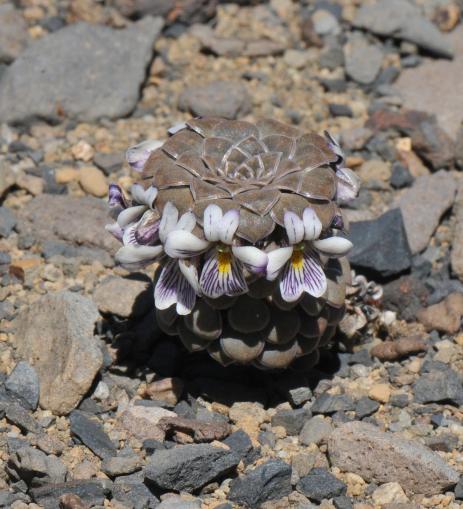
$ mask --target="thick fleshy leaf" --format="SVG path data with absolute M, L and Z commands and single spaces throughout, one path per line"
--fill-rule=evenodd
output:
M 245 267 L 252 272 L 260 274 L 265 273 L 268 262 L 268 255 L 261 250 L 253 246 L 232 246 L 232 252 L 235 257 L 242 262 Z
M 264 300 L 253 299 L 247 295 L 243 295 L 238 298 L 236 303 L 228 310 L 227 314 L 228 318 L 228 322 L 233 329 L 242 333 L 250 333 L 263 330 L 270 323 L 270 309 Z
M 117 222 L 121 228 L 123 228 L 132 223 L 137 222 L 146 210 L 146 206 L 142 205 L 136 206 L 130 207 L 120 212 L 117 218 Z
M 304 239 L 307 241 L 318 239 L 322 230 L 322 224 L 313 208 L 307 207 L 309 208 L 304 209 L 303 215 L 304 233 Z
M 240 215 L 240 221 L 236 236 L 243 238 L 252 244 L 255 244 L 259 241 L 269 236 L 273 231 L 275 227 L 275 223 L 269 215 L 260 216 L 244 208 L 241 208 Z
M 247 334 L 228 329 L 224 333 L 220 340 L 221 346 L 226 355 L 235 361 L 241 364 L 246 364 L 256 359 L 261 353 L 265 347 L 265 343 L 260 334 L 255 332 L 252 334 Z
M 283 369 L 290 365 L 292 361 L 296 358 L 298 347 L 297 342 L 293 340 L 294 341 L 279 345 L 268 345 L 257 360 L 260 365 L 268 369 Z
M 348 239 L 341 237 L 329 237 L 321 240 L 317 240 L 313 242 L 313 246 L 321 253 L 331 257 L 337 257 L 345 255 L 352 249 L 353 245 Z
M 261 139 L 274 134 L 287 136 L 288 137 L 298 137 L 303 133 L 297 128 L 281 122 L 274 119 L 266 118 L 262 118 L 264 119 L 259 119 L 256 123 Z
M 116 261 L 120 264 L 127 267 L 135 266 L 140 267 L 153 261 L 163 252 L 162 246 L 149 246 L 127 245 L 118 250 L 115 256 Z
M 295 309 L 283 311 L 279 309 L 274 305 L 271 310 L 271 319 L 269 327 L 265 330 L 266 341 L 276 344 L 283 344 L 292 340 L 298 334 L 301 324 L 300 314 Z
M 280 290 L 283 300 L 290 302 L 294 302 L 298 300 L 304 292 L 305 292 L 315 297 L 319 297 L 324 294 L 327 286 L 326 277 L 320 263 L 318 256 L 307 249 L 303 250 L 294 250 L 291 259 L 285 266 L 280 282 Z
M 158 169 L 153 178 L 153 181 L 158 189 L 166 189 L 176 187 L 181 187 L 186 185 L 190 185 L 193 181 L 194 177 L 188 170 L 176 164 L 164 165 Z
M 337 156 L 333 151 L 324 138 L 315 133 L 305 133 L 297 139 L 297 145 L 294 157 L 294 160 L 298 162 L 303 158 L 309 157 L 311 162 L 307 161 L 307 167 L 315 168 L 323 164 L 328 164 L 337 161 Z
M 162 212 L 167 202 L 172 202 L 178 210 L 180 214 L 190 211 L 193 208 L 194 204 L 193 198 L 189 187 L 180 187 L 182 188 L 168 189 L 160 190 L 156 202 L 156 206 L 158 210 Z
M 198 134 L 189 130 L 182 130 L 172 136 L 163 144 L 162 149 L 165 152 L 175 159 L 179 157 L 183 153 L 190 151 L 200 152 L 203 142 L 203 138 Z
M 144 205 L 150 208 L 153 208 L 153 203 L 157 196 L 158 192 L 157 188 L 150 186 L 145 190 L 141 184 L 135 183 L 131 188 L 131 192 L 132 198 L 134 202 L 139 204 Z
M 271 251 L 267 254 L 268 258 L 268 262 L 266 270 L 266 279 L 270 281 L 274 281 L 278 276 L 284 266 L 288 261 L 291 257 L 293 252 L 293 247 L 283 247 Z
M 187 328 L 201 338 L 207 340 L 212 341 L 220 337 L 222 330 L 222 316 L 219 311 L 211 307 L 202 299 L 198 300 L 192 313 L 185 317 L 184 322 Z
M 213 136 L 215 127 L 223 121 L 223 119 L 218 117 L 209 117 L 205 118 L 197 118 L 191 119 L 185 122 L 188 127 L 199 134 L 203 137 Z
M 296 146 L 295 139 L 287 136 L 283 135 L 274 134 L 266 137 L 261 141 L 266 145 L 268 152 L 280 152 L 283 158 L 291 158 L 294 154 Z
M 167 130 L 168 134 L 171 135 L 171 136 L 184 129 L 188 127 L 187 126 L 185 122 L 180 122 L 171 127 Z
M 303 172 L 298 193 L 309 198 L 321 200 L 332 200 L 336 193 L 336 180 L 334 171 L 328 167 L 325 166 L 317 168 L 310 171 Z
M 160 224 L 159 231 L 159 235 L 162 243 L 165 243 L 167 238 L 168 234 L 174 230 L 178 222 L 178 218 L 179 214 L 177 208 L 169 201 L 164 207 Z
M 284 213 L 284 224 L 290 245 L 299 244 L 303 240 L 304 236 L 304 223 L 294 212 L 288 211 Z
M 226 212 L 223 216 L 220 222 L 219 231 L 220 241 L 226 244 L 231 245 L 232 241 L 240 222 L 240 213 L 238 209 L 233 209 Z
M 204 235 L 208 241 L 215 242 L 219 241 L 220 237 L 220 228 L 223 215 L 222 210 L 218 205 L 214 204 L 209 204 L 204 211 L 203 221 Z
M 337 141 L 328 131 L 324 131 L 324 135 L 327 141 L 329 148 L 335 153 L 338 158 L 338 163 L 342 162 L 344 159 L 344 154 Z
M 242 140 L 248 138 L 252 136 L 258 138 L 259 134 L 258 129 L 252 124 L 248 122 L 240 120 L 226 120 L 222 119 L 220 123 L 215 126 L 214 131 L 214 136 L 223 137 L 231 141 L 235 144 L 239 143 Z
M 230 194 L 228 192 L 221 189 L 215 185 L 209 183 L 199 179 L 194 179 L 191 183 L 191 192 L 196 202 L 213 199 L 227 198 Z
M 168 234 L 164 243 L 164 249 L 167 255 L 173 258 L 180 259 L 190 258 L 206 251 L 210 245 L 209 242 L 198 238 L 188 231 L 175 229 Z
M 278 190 L 264 189 L 255 189 L 251 190 L 247 190 L 236 195 L 235 200 L 242 205 L 252 211 L 262 216 L 266 215 L 273 207 L 280 197 L 280 194 Z
M 130 166 L 136 171 L 141 172 L 151 153 L 155 150 L 162 146 L 163 142 L 158 140 L 148 140 L 143 142 L 129 148 L 126 152 L 126 159 Z
M 243 274 L 243 268 L 240 262 L 233 257 L 232 253 L 228 250 L 220 251 L 213 249 L 209 254 L 203 267 L 200 279 L 200 286 L 204 295 L 211 298 L 216 298 L 223 295 L 234 296 L 243 294 L 247 292 L 248 287 Z

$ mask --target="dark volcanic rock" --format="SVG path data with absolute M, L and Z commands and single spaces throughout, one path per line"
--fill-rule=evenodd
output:
M 419 403 L 446 402 L 458 406 L 463 405 L 463 387 L 461 378 L 455 371 L 448 369 L 444 371 L 434 371 L 421 375 L 413 386 L 414 396 L 415 401 Z
M 337 496 L 345 495 L 347 488 L 345 484 L 334 476 L 327 470 L 323 468 L 315 468 L 310 471 L 308 475 L 301 478 L 297 485 L 296 489 L 310 499 L 320 503 L 324 499 L 328 499 Z
M 340 411 L 346 411 L 353 410 L 355 406 L 353 401 L 351 397 L 347 395 L 333 395 L 325 393 L 318 397 L 315 401 L 311 408 L 312 413 L 317 414 L 331 414 Z
M 349 237 L 354 246 L 349 256 L 351 264 L 362 269 L 372 270 L 384 277 L 395 275 L 410 268 L 412 263 L 412 258 L 400 209 L 392 209 L 373 221 L 352 222 Z
M 297 435 L 301 430 L 305 422 L 309 416 L 305 409 L 298 409 L 294 410 L 292 409 L 290 410 L 280 410 L 272 417 L 271 422 L 272 426 L 282 426 L 286 431 L 290 435 Z
M 11 396 L 19 401 L 22 405 L 31 410 L 35 410 L 37 407 L 39 399 L 39 393 L 40 389 L 38 376 L 34 368 L 24 361 L 20 361 L 15 367 L 8 378 L 5 383 L 5 387 Z
M 287 495 L 291 492 L 291 475 L 292 469 L 288 464 L 280 460 L 270 460 L 239 477 L 232 481 L 230 486 L 229 499 L 232 501 L 250 508 L 258 507 L 265 502 L 271 500 L 279 499 Z
M 188 445 L 179 446 L 169 450 L 156 450 L 145 470 L 145 477 L 159 489 L 164 490 L 183 491 L 192 492 L 200 488 L 236 467 L 240 460 L 239 456 L 233 452 L 206 444 Z
M 81 411 L 75 410 L 70 415 L 71 433 L 78 437 L 82 442 L 98 456 L 103 459 L 116 455 L 116 447 L 103 429 L 102 425 L 95 420 L 88 417 Z
M 70 493 L 77 495 L 82 501 L 90 506 L 102 505 L 106 494 L 109 493 L 109 485 L 107 481 L 93 480 L 78 480 L 62 483 L 51 483 L 41 487 L 32 489 L 30 493 L 33 501 L 46 509 L 62 509 L 59 500 L 61 496 Z
M 147 17 L 125 30 L 114 30 L 108 27 L 83 23 L 72 24 L 54 33 L 47 35 L 28 47 L 14 63 L 4 73 L 0 90 L 0 118 L 6 122 L 22 122 L 34 117 L 56 120 L 65 115 L 83 120 L 93 120 L 103 117 L 117 118 L 132 112 L 138 100 L 140 86 L 145 79 L 145 70 L 151 58 L 153 45 L 161 30 L 163 23 L 160 18 Z
M 0 237 L 8 237 L 13 230 L 16 225 L 16 219 L 12 212 L 9 208 L 5 207 L 0 207 Z

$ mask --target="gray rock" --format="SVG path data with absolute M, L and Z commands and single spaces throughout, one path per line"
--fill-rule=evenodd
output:
M 35 368 L 40 381 L 40 404 L 42 408 L 49 409 L 58 414 L 66 414 L 76 406 L 90 387 L 102 364 L 103 357 L 94 335 L 94 328 L 99 315 L 96 307 L 91 300 L 67 291 L 46 295 L 20 313 L 15 321 L 16 329 L 16 343 L 19 355 Z
M 7 122 L 23 122 L 35 117 L 58 120 L 63 112 L 67 116 L 89 121 L 104 117 L 116 118 L 129 114 L 134 108 L 138 100 L 140 86 L 145 79 L 145 70 L 151 59 L 153 44 L 160 32 L 163 22 L 161 18 L 146 17 L 125 30 L 115 30 L 105 26 L 82 23 L 72 24 L 35 42 L 24 51 L 4 73 L 1 78 L 0 95 L 0 118 Z
M 229 500 L 250 508 L 258 507 L 265 502 L 271 500 L 279 499 L 291 493 L 291 477 L 292 469 L 288 464 L 280 460 L 270 460 L 265 463 L 257 467 L 232 481 L 230 485 Z
M 310 409 L 313 413 L 325 414 L 329 415 L 339 411 L 346 411 L 353 410 L 355 405 L 351 397 L 347 395 L 333 395 L 326 393 L 324 393 L 316 399 L 314 403 Z
M 0 6 L 0 63 L 9 63 L 19 56 L 26 46 L 28 42 L 29 38 L 26 21 L 19 10 L 16 10 L 12 4 L 5 4 Z
M 409 186 L 413 183 L 414 179 L 410 172 L 408 168 L 402 164 L 397 162 L 393 164 L 392 169 L 391 175 L 390 182 L 393 188 L 398 189 Z
M 273 427 L 278 426 L 282 426 L 286 431 L 288 435 L 298 435 L 304 425 L 304 424 L 308 417 L 308 415 L 305 409 L 298 409 L 294 410 L 293 409 L 289 410 L 282 410 L 278 411 L 271 419 L 271 423 Z
M 40 247 L 43 255 L 46 260 L 51 262 L 56 261 L 56 257 L 62 257 L 70 259 L 76 259 L 76 263 L 89 265 L 96 261 L 98 261 L 106 267 L 114 267 L 114 258 L 106 251 L 97 247 L 77 246 L 66 242 L 53 240 L 48 240 L 41 243 Z
M 187 500 L 183 499 L 180 497 L 170 497 L 160 503 L 155 509 L 201 509 L 201 499 Z
M 5 387 L 12 397 L 17 398 L 24 407 L 30 410 L 35 410 L 37 407 L 39 399 L 40 388 L 38 376 L 34 368 L 24 361 L 20 361 L 15 367 L 8 378 L 5 383 Z
M 121 169 L 125 159 L 123 152 L 117 152 L 107 153 L 97 152 L 93 158 L 93 163 L 106 173 L 104 174 L 108 175 Z
M 299 438 L 300 443 L 304 445 L 308 445 L 314 443 L 318 445 L 322 442 L 326 441 L 333 431 L 333 426 L 328 420 L 321 416 L 315 416 L 306 422 L 303 427 L 300 433 Z
M 179 101 L 179 108 L 183 111 L 189 111 L 196 116 L 217 116 L 232 119 L 245 115 L 250 111 L 251 103 L 250 97 L 244 85 L 240 82 L 226 81 L 216 81 L 200 86 L 192 86 L 185 89 L 180 96 Z
M 458 473 L 452 468 L 436 453 L 417 442 L 397 437 L 391 433 L 383 432 L 375 426 L 361 422 L 351 422 L 342 425 L 333 432 L 328 442 L 328 452 L 331 465 L 339 468 L 344 471 L 356 473 L 368 482 L 373 482 L 379 484 L 390 482 L 398 482 L 406 492 L 433 495 L 443 492 L 457 483 L 459 478 Z
M 327 10 L 323 9 L 317 9 L 312 16 L 313 26 L 314 24 L 314 29 L 317 34 L 322 36 L 327 35 L 335 35 L 340 32 L 340 28 L 339 23 L 335 16 Z
M 381 49 L 377 46 L 370 44 L 363 36 L 356 34 L 348 42 L 344 47 L 344 52 L 346 72 L 350 78 L 360 84 L 365 85 L 371 84 L 377 76 L 382 64 L 383 55 Z
M 0 207 L 0 237 L 8 237 L 13 230 L 16 225 L 16 219 L 14 215 L 10 209 L 6 207 Z
M 444 371 L 433 371 L 429 373 L 422 374 L 418 379 L 413 386 L 414 396 L 414 400 L 419 403 L 447 402 L 457 406 L 463 405 L 463 387 L 461 377 L 454 371 L 449 369 Z
M 354 507 L 350 498 L 344 495 L 340 495 L 342 496 L 335 497 L 333 500 L 334 507 L 337 509 L 353 509 L 353 506 Z M 407 508 L 403 508 L 401 509 L 405 509 Z M 396 508 L 399 509 L 401 508 Z
M 408 240 L 412 253 L 415 254 L 426 248 L 432 235 L 439 224 L 441 216 L 452 206 L 456 192 L 456 183 L 453 177 L 447 172 L 442 170 L 432 175 L 418 177 L 415 181 L 412 187 L 408 189 L 393 203 L 392 208 L 400 207 L 404 222 Z
M 361 398 L 357 401 L 355 409 L 356 417 L 359 419 L 363 419 L 363 418 L 371 415 L 377 411 L 380 405 L 378 402 L 373 400 L 366 396 Z
M 107 251 L 113 254 L 121 245 L 110 235 L 105 233 L 104 227 L 110 220 L 106 203 L 99 199 L 87 196 L 82 198 L 44 194 L 34 198 L 18 212 L 18 223 L 17 228 L 22 235 L 31 235 L 41 243 L 52 241 L 63 241 L 76 246 L 99 248 Z
M 308 475 L 301 478 L 297 484 L 296 489 L 310 499 L 320 503 L 324 499 L 329 499 L 338 496 L 345 495 L 347 488 L 344 482 L 339 480 L 327 470 L 323 468 L 315 468 L 310 471 Z
M 122 475 L 130 474 L 137 471 L 141 469 L 142 463 L 141 459 L 135 455 L 127 456 L 108 457 L 104 459 L 101 466 L 101 470 L 110 477 L 114 477 Z
M 460 479 L 455 487 L 455 491 L 454 489 L 455 494 L 455 498 L 458 500 L 463 500 L 463 477 Z
M 420 9 L 410 2 L 406 0 L 381 0 L 373 4 L 365 4 L 360 7 L 353 22 L 354 26 L 361 28 L 382 36 L 389 36 L 414 43 L 421 48 L 436 55 L 451 58 L 453 55 L 453 51 L 445 38 L 435 25 L 425 18 L 421 13 Z
M 101 313 L 118 315 L 123 318 L 135 317 L 139 317 L 145 314 L 154 307 L 154 294 L 151 281 L 141 275 L 134 274 L 128 277 L 113 276 L 109 276 L 102 281 L 96 288 L 93 295 L 93 299 Z
M 109 492 L 109 487 L 107 481 L 95 480 L 78 480 L 62 483 L 54 483 L 30 490 L 31 499 L 45 509 L 62 509 L 59 500 L 62 495 L 69 493 L 75 494 L 85 503 L 93 507 L 103 505 L 105 497 Z
M 258 452 L 254 448 L 251 440 L 248 434 L 240 429 L 228 436 L 223 442 L 246 463 L 244 464 L 251 463 L 254 458 L 258 456 Z
M 9 459 L 7 465 L 7 470 L 11 478 L 16 481 L 21 480 L 25 481 L 29 487 L 36 487 L 45 485 L 51 483 L 57 483 L 64 482 L 67 472 L 66 466 L 56 456 L 48 456 L 40 450 L 29 447 L 22 447 L 12 454 Z
M 159 501 L 158 499 L 143 482 L 142 478 L 136 480 L 131 478 L 131 475 L 124 475 L 116 479 L 111 489 L 112 499 L 122 503 L 126 506 L 136 509 L 141 509 L 158 507 Z
M 373 220 L 353 222 L 350 227 L 349 238 L 354 246 L 349 255 L 349 260 L 354 267 L 372 270 L 384 277 L 394 275 L 409 269 L 412 264 L 412 255 L 408 242 L 401 210 L 397 208 L 387 212 L 378 218 Z M 377 249 L 377 245 L 381 245 L 381 249 Z
M 156 450 L 146 468 L 145 473 L 146 478 L 158 488 L 164 490 L 192 492 L 234 469 L 240 461 L 239 456 L 233 452 L 206 444 L 185 445 L 166 450 Z
M 24 408 L 18 403 L 10 403 L 6 408 L 5 413 L 7 420 L 14 424 L 24 432 L 39 433 L 41 430 L 40 426 L 34 418 L 29 411 Z
M 83 412 L 76 410 L 70 413 L 70 419 L 69 417 L 71 433 L 78 437 L 81 442 L 90 449 L 98 456 L 103 459 L 115 456 L 117 451 L 115 446 L 107 434 L 104 430 L 102 425 L 95 419 L 91 419 Z

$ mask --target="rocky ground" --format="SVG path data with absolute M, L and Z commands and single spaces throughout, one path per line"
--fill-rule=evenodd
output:
M 157 1 L 23 0 L 0 6 L 0 507 L 81 509 L 89 507 L 183 509 L 284 508 L 388 509 L 463 508 L 463 384 L 463 335 L 460 328 L 463 311 L 463 142 L 461 98 L 463 74 L 462 2 L 449 0 L 318 0 L 227 3 L 210 0 Z M 167 128 L 194 115 L 220 115 L 232 118 L 272 117 L 319 132 L 326 129 L 338 137 L 364 184 L 358 200 L 347 209 L 355 248 L 351 257 L 356 273 L 338 347 L 324 353 L 320 366 L 309 374 L 257 372 L 247 368 L 222 368 L 205 356 L 187 354 L 176 341 L 162 335 L 154 320 L 150 270 L 130 275 L 113 264 L 116 244 L 103 229 L 108 220 L 105 200 L 109 181 L 128 189 L 136 177 L 124 162 L 124 149 L 146 138 L 164 139 Z

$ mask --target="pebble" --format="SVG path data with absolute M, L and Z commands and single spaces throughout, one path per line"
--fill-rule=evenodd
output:
M 39 379 L 35 370 L 31 365 L 24 361 L 20 361 L 15 367 L 5 382 L 5 387 L 11 396 L 16 399 L 26 408 L 30 410 L 36 410 L 39 400 L 40 388 Z
M 310 61 L 311 57 L 309 52 L 305 51 L 292 49 L 289 49 L 285 51 L 283 58 L 286 64 L 290 67 L 297 69 L 302 69 L 307 66 Z
M 85 503 L 93 507 L 102 505 L 105 499 L 105 495 L 109 492 L 107 482 L 100 480 L 73 480 L 73 481 L 49 484 L 36 488 L 34 488 L 30 491 L 32 499 L 41 506 L 52 509 L 60 509 L 59 502 L 60 497 L 66 494 L 75 494 Z
M 193 419 L 189 419 L 181 417 L 162 417 L 157 424 L 159 428 L 165 432 L 168 437 L 174 433 L 191 436 L 192 439 L 196 442 L 211 442 L 215 440 L 222 440 L 230 434 L 230 427 L 228 423 L 224 422 L 206 422 Z
M 95 418 L 91 418 L 84 413 L 78 410 L 74 410 L 70 415 L 70 425 L 71 433 L 76 436 L 79 440 L 95 454 L 103 459 L 110 457 L 115 456 L 116 452 L 116 448 L 112 441 L 104 430 L 101 424 Z
M 396 189 L 400 189 L 405 187 L 409 187 L 413 183 L 414 179 L 410 172 L 408 168 L 402 164 L 397 162 L 393 164 L 392 169 L 390 181 L 392 187 Z
M 15 60 L 22 52 L 26 47 L 29 41 L 29 37 L 27 29 L 27 23 L 19 10 L 15 9 L 11 3 L 6 3 L 0 6 L 0 63 L 4 63 L 8 64 Z
M 451 294 L 441 302 L 420 310 L 415 317 L 423 324 L 427 331 L 435 330 L 451 334 L 455 334 L 460 329 L 461 319 L 463 315 L 463 293 L 454 293 Z
M 419 353 L 427 350 L 427 343 L 418 336 L 408 337 L 400 338 L 394 341 L 384 341 L 374 346 L 370 351 L 370 355 L 377 358 L 382 361 L 394 361 L 410 355 Z
M 372 386 L 367 395 L 372 399 L 380 403 L 388 403 L 391 395 L 391 388 L 388 384 L 380 383 Z
M 359 35 L 351 38 L 344 47 L 345 66 L 347 75 L 356 82 L 363 85 L 371 84 L 377 76 L 382 65 L 383 55 L 381 50 L 378 46 L 370 44 L 363 36 Z
M 9 208 L 1 206 L 0 209 L 0 237 L 8 237 L 11 233 L 15 227 L 17 222 L 16 218 L 12 211 Z
M 79 172 L 79 180 L 80 184 L 85 192 L 93 196 L 99 197 L 103 197 L 107 195 L 108 189 L 108 185 L 105 177 L 103 172 L 97 168 L 92 166 L 88 166 L 80 169 Z
M 162 29 L 163 21 L 159 18 L 146 17 L 126 30 L 116 30 L 102 26 L 83 23 L 72 24 L 45 36 L 28 47 L 3 74 L 0 92 L 0 117 L 6 122 L 21 122 L 36 116 L 56 121 L 60 116 L 65 115 L 85 120 L 95 120 L 102 117 L 116 118 L 126 115 L 132 111 L 138 100 L 140 86 L 145 79 L 145 69 L 151 59 L 153 44 Z M 60 100 L 58 109 L 55 101 L 58 96 Z M 85 45 L 79 44 L 83 40 L 87 41 Z M 53 82 L 53 89 L 48 85 Z M 127 65 L 121 66 L 122 61 Z
M 179 377 L 168 377 L 153 382 L 147 385 L 145 392 L 152 400 L 162 401 L 169 405 L 175 406 L 179 400 L 184 390 L 184 383 Z
M 160 407 L 154 406 L 137 405 L 132 402 L 123 413 L 121 417 L 121 425 L 134 436 L 141 440 L 152 439 L 162 442 L 164 441 L 165 434 L 157 425 L 162 417 L 176 417 L 175 413 Z
M 111 477 L 117 477 L 115 476 L 130 474 L 137 471 L 141 469 L 142 465 L 141 459 L 135 455 L 130 456 L 120 456 L 106 457 L 103 461 L 101 465 L 101 470 L 107 475 Z
M 308 475 L 301 478 L 297 484 L 296 489 L 310 499 L 320 503 L 325 499 L 329 499 L 335 497 L 345 495 L 347 488 L 345 483 L 339 480 L 327 470 L 323 468 L 315 468 L 310 471 Z
M 403 216 L 400 209 L 395 208 L 385 213 L 378 218 L 373 220 L 353 222 L 350 228 L 349 238 L 354 246 L 349 255 L 349 260 L 353 266 L 363 269 L 372 270 L 384 277 L 396 275 L 410 268 L 412 263 L 412 254 L 410 249 Z M 377 245 L 381 245 L 381 249 L 375 249 Z
M 304 409 L 300 409 L 294 410 L 280 410 L 272 417 L 271 421 L 272 427 L 282 426 L 286 431 L 288 435 L 298 435 L 304 425 L 307 418 L 307 413 Z
M 96 307 L 90 299 L 68 291 L 62 291 L 43 296 L 35 303 L 21 312 L 17 320 L 16 342 L 19 354 L 32 365 L 37 373 L 40 383 L 40 403 L 42 407 L 60 415 L 69 413 L 80 401 L 91 385 L 102 364 L 102 354 L 94 338 L 94 328 L 99 315 Z
M 371 496 L 374 503 L 379 505 L 392 504 L 397 504 L 406 503 L 409 501 L 402 488 L 399 483 L 395 482 L 390 482 L 382 485 L 374 490 Z
M 243 431 L 244 430 L 239 429 L 233 433 L 223 440 L 224 445 L 225 444 L 243 460 L 245 464 L 250 463 L 259 455 L 258 451 L 254 449 L 251 439 L 248 434 Z
M 314 29 L 317 34 L 321 36 L 330 35 L 337 35 L 340 31 L 340 27 L 337 18 L 330 12 L 326 10 L 322 9 L 318 9 L 313 13 L 312 18 Z
M 291 467 L 286 463 L 280 460 L 270 460 L 243 474 L 244 475 L 233 480 L 230 485 L 230 491 L 228 497 L 230 501 L 249 507 L 258 507 L 267 501 L 279 499 L 291 493 Z
M 380 406 L 378 402 L 375 398 L 372 399 L 369 397 L 364 396 L 357 401 L 355 409 L 356 416 L 358 419 L 362 419 L 371 415 L 378 410 Z
M 351 397 L 347 395 L 332 395 L 327 393 L 323 393 L 322 395 L 317 398 L 311 407 L 312 413 L 328 414 L 326 415 L 332 414 L 336 412 L 353 410 L 355 405 Z
M 454 201 L 456 190 L 456 184 L 454 178 L 445 171 L 440 171 L 432 175 L 419 177 L 415 181 L 412 187 L 408 189 L 394 202 L 393 207 L 400 207 L 402 214 L 408 241 L 413 255 L 424 250 L 427 246 L 431 237 L 438 225 L 441 217 L 452 205 Z
M 309 445 L 313 443 L 318 445 L 325 442 L 330 436 L 334 429 L 330 421 L 322 416 L 314 416 L 305 423 L 299 435 L 299 440 L 301 444 L 305 445 Z
M 183 111 L 189 111 L 196 116 L 217 116 L 232 119 L 246 115 L 250 109 L 250 97 L 244 85 L 240 82 L 226 81 L 214 81 L 202 86 L 195 86 L 187 87 L 181 94 L 179 98 L 179 109 Z
M 344 471 L 356 473 L 369 482 L 381 483 L 398 482 L 405 491 L 429 495 L 434 495 L 445 491 L 456 484 L 459 477 L 456 471 L 452 468 L 436 453 L 415 441 L 397 437 L 370 424 L 359 422 L 352 422 L 340 425 L 332 434 L 328 442 L 328 451 L 331 464 Z
M 163 490 L 184 491 L 189 493 L 202 487 L 219 477 L 233 470 L 239 464 L 240 458 L 233 452 L 224 448 L 206 444 L 197 445 L 181 445 L 169 450 L 155 450 L 145 470 L 145 476 L 156 488 Z
M 93 299 L 101 314 L 107 314 L 116 315 L 123 318 L 134 318 L 142 316 L 154 307 L 154 297 L 152 284 L 148 278 L 145 278 L 140 275 L 127 277 L 113 276 L 109 276 L 102 280 L 95 289 Z
M 463 404 L 463 387 L 461 378 L 456 372 L 450 369 L 446 369 L 443 371 L 433 371 L 429 373 L 422 374 L 420 378 L 413 384 L 414 400 L 419 403 L 448 402 L 454 405 L 459 406 Z
M 56 170 L 55 175 L 55 180 L 57 184 L 67 184 L 74 181 L 78 181 L 81 172 L 77 169 L 69 167 L 63 167 L 65 168 L 60 168 Z

